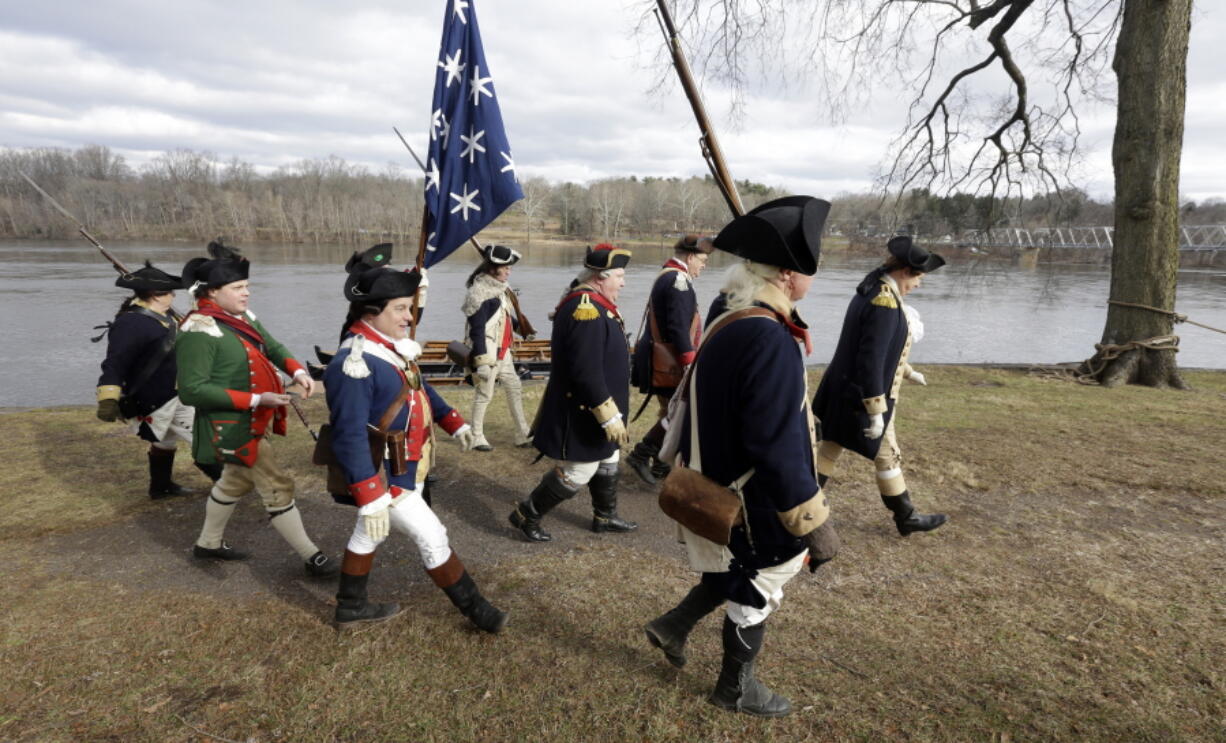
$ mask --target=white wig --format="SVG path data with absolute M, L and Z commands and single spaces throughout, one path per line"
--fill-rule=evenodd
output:
M 730 267 L 725 274 L 725 280 L 722 290 L 726 295 L 726 311 L 734 311 L 750 307 L 759 291 L 771 280 L 779 278 L 783 269 L 765 264 L 749 261 L 742 261 Z

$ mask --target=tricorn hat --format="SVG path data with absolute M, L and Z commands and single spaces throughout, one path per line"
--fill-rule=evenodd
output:
M 365 251 L 355 252 L 347 262 L 345 268 L 348 274 L 344 286 L 345 299 L 351 303 L 374 302 L 410 296 L 416 293 L 421 282 L 421 274 L 415 269 L 405 271 L 389 268 L 393 243 L 381 243 Z
M 674 246 L 674 252 L 679 252 L 709 254 L 712 253 L 715 247 L 712 238 L 695 234 L 686 234 L 680 238 Z
M 742 216 L 736 218 L 722 229 L 713 242 L 716 247 L 748 260 L 811 275 L 816 272 L 820 253 L 821 234 L 831 206 L 829 202 L 809 196 L 798 196 L 785 197 L 764 203 Z
M 484 247 L 481 251 L 485 261 L 495 266 L 513 265 L 521 259 L 522 255 L 517 251 L 503 245 L 491 244 Z
M 890 254 L 912 269 L 924 273 L 929 273 L 938 269 L 946 263 L 945 259 L 915 243 L 909 235 L 899 235 L 890 239 L 887 244 L 887 248 Z
M 187 288 L 201 283 L 209 288 L 217 288 L 227 284 L 248 279 L 250 266 L 249 260 L 241 255 L 237 249 L 224 245 L 220 237 L 206 246 L 210 257 L 200 257 L 190 260 L 184 267 L 182 273 L 182 285 Z
M 630 261 L 631 251 L 621 248 L 617 248 L 613 245 L 608 243 L 601 243 L 587 249 L 583 265 L 587 268 L 598 271 L 608 270 L 626 267 Z
M 147 259 L 143 267 L 135 271 L 121 275 L 115 282 L 115 286 L 139 291 L 162 292 L 168 292 L 183 288 L 181 277 L 171 275 L 153 266 Z

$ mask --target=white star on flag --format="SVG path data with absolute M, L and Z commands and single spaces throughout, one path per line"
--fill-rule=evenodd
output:
M 440 133 L 443 140 L 443 147 L 446 148 L 449 138 L 450 125 L 445 114 L 444 115 L 441 109 L 437 109 L 433 112 L 431 124 L 431 141 L 439 139 Z
M 438 67 L 444 70 L 448 75 L 443 87 L 449 87 L 452 81 L 462 83 L 462 72 L 467 65 L 459 61 L 463 53 L 463 49 L 457 49 L 453 55 L 449 56 L 444 54 L 445 61 L 438 61 Z
M 455 0 L 453 7 L 453 11 L 456 16 L 458 16 L 461 22 L 467 24 L 467 19 L 464 12 L 469 6 L 469 2 L 466 0 Z
M 487 149 L 478 142 L 485 134 L 484 130 L 473 134 L 473 127 L 470 127 L 468 136 L 461 134 L 461 139 L 466 145 L 460 154 L 460 158 L 468 157 L 470 165 L 474 163 L 476 152 L 484 153 Z
M 500 172 L 505 173 L 509 171 L 517 184 L 518 182 L 518 177 L 514 162 L 510 154 L 506 152 L 500 152 L 500 155 L 505 159 L 507 164 L 499 170 Z
M 426 182 L 425 189 L 427 192 L 431 187 L 438 189 L 440 181 L 440 171 L 434 159 L 430 158 L 429 163 L 429 167 L 425 173 Z
M 492 77 L 481 78 L 480 73 L 480 65 L 474 66 L 474 74 L 470 81 L 470 95 L 473 97 L 473 106 L 479 106 L 480 102 L 480 95 L 485 95 L 493 98 L 493 93 L 484 86 L 492 82 Z
M 466 222 L 469 218 L 468 213 L 470 209 L 478 212 L 482 210 L 474 201 L 475 197 L 481 192 L 477 189 L 469 193 L 467 183 L 463 185 L 463 196 L 452 193 L 449 194 L 451 198 L 456 200 L 457 204 L 449 212 L 453 214 L 462 210 L 462 217 Z

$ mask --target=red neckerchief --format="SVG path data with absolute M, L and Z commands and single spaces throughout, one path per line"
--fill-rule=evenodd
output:
M 390 350 L 399 357 L 393 343 L 363 321 L 358 320 L 351 325 L 347 331 L 353 334 L 361 336 L 371 342 L 376 343 Z M 398 371 L 403 379 L 407 379 L 405 371 L 393 366 Z
M 212 317 L 216 320 L 244 334 L 257 343 L 262 352 L 265 346 L 265 341 L 261 333 L 250 323 L 244 318 L 238 318 L 224 311 L 214 301 L 207 299 L 199 299 L 197 309 L 188 314 L 189 318 L 193 314 L 200 314 Z
M 555 312 L 559 311 L 564 304 L 574 298 L 585 294 L 589 295 L 590 299 L 606 309 L 614 315 L 617 319 L 621 319 L 616 305 L 594 289 L 581 285 L 580 287 L 564 296 L 555 309 Z
M 688 266 L 674 257 L 668 260 L 662 267 L 666 269 L 673 268 L 677 268 L 679 269 L 688 275 Z
M 790 333 L 797 341 L 802 342 L 805 348 L 805 355 L 807 356 L 812 354 L 813 349 L 808 329 L 800 324 L 802 322 L 799 317 L 794 311 L 792 318 L 785 317 L 776 311 L 777 316 Z

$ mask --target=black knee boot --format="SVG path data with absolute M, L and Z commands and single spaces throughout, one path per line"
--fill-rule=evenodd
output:
M 698 621 L 722 605 L 725 598 L 703 584 L 699 582 L 676 607 L 646 625 L 644 629 L 648 640 L 654 646 L 662 650 L 670 664 L 679 668 L 683 667 L 687 661 L 684 651 L 688 636 Z
M 346 550 L 343 559 L 337 596 L 337 605 L 334 616 L 335 627 L 343 629 L 385 621 L 399 614 L 401 609 L 397 603 L 377 604 L 367 602 L 367 584 L 374 553 L 360 555 Z
M 905 537 L 914 532 L 924 532 L 934 530 L 946 522 L 947 518 L 945 514 L 938 514 L 924 515 L 917 512 L 909 499 L 909 492 L 905 491 L 897 496 L 882 496 L 883 504 L 893 512 L 896 526 L 900 534 Z
M 453 552 L 442 566 L 426 570 L 432 579 L 446 594 L 451 601 L 470 622 L 483 631 L 491 633 L 498 633 L 506 626 L 508 614 L 496 608 L 485 599 L 457 556 Z
M 711 703 L 726 710 L 743 712 L 761 717 L 780 717 L 789 714 L 791 710 L 790 702 L 785 698 L 773 692 L 754 677 L 755 661 L 764 641 L 765 623 L 738 629 L 731 619 L 725 617 L 722 635 L 724 654 L 720 673 L 715 689 L 709 699 Z
M 187 494 L 189 491 L 172 481 L 173 464 L 175 457 L 175 450 L 150 446 L 148 454 L 150 481 L 148 492 L 150 498 L 154 500 Z
M 620 478 L 620 470 L 614 468 L 611 473 L 602 473 L 599 469 L 588 484 L 592 499 L 594 515 L 591 530 L 598 533 L 605 532 L 625 533 L 637 529 L 637 524 L 619 517 L 616 512 L 617 492 L 617 485 Z
M 520 503 L 510 515 L 509 520 L 512 525 L 521 531 L 528 540 L 534 542 L 544 542 L 551 541 L 551 535 L 540 527 L 540 519 L 552 509 L 575 494 L 576 490 L 569 487 L 559 478 L 556 469 L 551 469 L 541 480 L 537 487 L 533 490 L 528 499 Z

